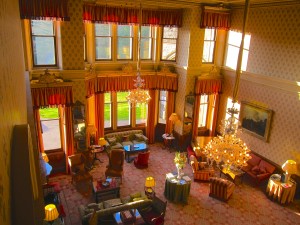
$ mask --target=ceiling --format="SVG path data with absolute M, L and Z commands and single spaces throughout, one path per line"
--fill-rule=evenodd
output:
M 105 4 L 109 5 L 135 7 L 140 5 L 141 3 L 142 7 L 161 8 L 192 8 L 196 6 L 199 6 L 203 4 L 213 6 L 221 6 L 231 8 L 239 8 L 244 6 L 246 0 L 104 0 L 106 1 L 100 0 L 87 0 L 84 2 L 95 2 L 98 4 Z M 250 0 L 250 7 L 254 7 L 280 5 L 300 4 L 300 0 Z

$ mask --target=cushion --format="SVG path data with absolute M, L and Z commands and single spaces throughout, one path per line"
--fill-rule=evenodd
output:
M 112 145 L 114 145 L 115 144 L 117 140 L 116 137 L 111 137 L 113 138 L 107 138 L 109 143 Z
M 115 145 L 111 146 L 112 149 L 122 149 L 123 147 L 118 141 Z
M 260 167 L 259 169 L 259 173 L 262 174 L 266 173 L 267 172 L 265 167 Z
M 144 135 L 142 134 L 135 134 L 137 140 L 140 141 L 145 141 Z
M 251 169 L 252 173 L 257 174 L 260 172 L 260 169 L 258 165 L 255 166 Z
M 104 201 L 103 204 L 103 205 L 105 209 L 110 208 L 115 206 L 120 205 L 122 204 L 121 200 L 118 198 L 114 199 L 112 199 Z
M 133 198 L 133 200 L 134 202 L 143 200 L 147 200 L 149 198 L 146 196 L 142 196 L 144 197 Z
M 129 135 L 125 135 L 122 137 L 122 141 L 124 142 L 131 141 L 129 139 Z
M 141 193 L 139 192 L 135 192 L 137 193 L 130 194 L 131 201 L 133 201 L 133 199 L 138 198 L 142 197 L 141 196 Z
M 85 215 L 90 214 L 94 212 L 94 209 L 89 208 L 85 208 L 84 211 L 84 213 Z
M 247 165 L 248 164 L 252 166 L 258 165 L 260 163 L 261 159 L 261 158 L 256 155 L 252 153 L 250 153 L 250 155 L 252 158 L 251 159 L 247 161 Z
M 131 201 L 131 197 L 129 196 L 125 196 L 127 197 L 121 198 L 121 202 L 124 204 L 125 204 Z
M 136 138 L 135 134 L 130 134 L 129 136 L 129 140 L 132 141 Z

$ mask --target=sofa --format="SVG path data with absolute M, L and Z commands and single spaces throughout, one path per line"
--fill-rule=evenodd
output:
M 119 198 L 111 199 L 98 203 L 91 203 L 85 206 L 86 205 L 80 205 L 78 208 L 82 223 L 82 225 L 89 225 L 89 222 L 95 210 L 97 218 L 98 223 L 96 224 L 104 224 L 113 221 L 113 215 L 114 213 L 123 211 L 131 209 L 141 209 L 150 207 L 152 203 L 152 200 L 147 198 L 144 192 L 140 191 L 142 192 L 137 192 L 123 198 Z
M 251 159 L 247 161 L 247 166 L 242 167 L 242 170 L 252 178 L 255 180 L 256 184 L 258 184 L 263 181 L 266 180 L 270 179 L 269 178 L 274 172 L 276 168 L 276 167 L 271 164 L 252 152 L 250 153 Z
M 143 131 L 141 130 L 127 130 L 129 131 L 116 132 L 110 133 L 105 135 L 104 137 L 108 144 L 106 146 L 106 150 L 108 154 L 111 150 L 112 149 L 119 149 L 119 148 L 123 149 L 123 146 L 128 145 L 133 145 L 139 143 L 144 143 L 148 144 L 148 139 L 147 137 L 143 135 Z

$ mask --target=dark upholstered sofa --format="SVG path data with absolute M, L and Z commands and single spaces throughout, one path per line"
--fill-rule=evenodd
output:
M 242 170 L 245 172 L 256 181 L 257 185 L 258 184 L 263 181 L 269 179 L 269 178 L 274 172 L 276 168 L 275 166 L 261 158 L 261 157 L 251 152 L 250 155 L 252 158 L 249 160 L 247 162 L 248 165 L 244 167 L 242 167 Z

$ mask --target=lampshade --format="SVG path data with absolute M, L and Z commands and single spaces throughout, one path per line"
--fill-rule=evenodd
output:
M 98 145 L 103 146 L 107 144 L 106 140 L 102 137 L 103 138 L 99 138 L 98 143 Z
M 95 134 L 97 132 L 97 128 L 94 126 L 96 125 L 90 124 L 87 126 L 86 132 L 87 130 L 87 133 L 91 134 Z
M 179 120 L 178 115 L 176 113 L 172 113 L 170 117 L 169 118 L 170 121 L 175 122 Z
M 297 168 L 296 163 L 294 160 L 288 160 L 282 165 L 282 169 L 288 174 L 295 174 L 297 172 Z
M 59 215 L 56 207 L 54 204 L 49 204 L 45 206 L 45 220 L 48 221 L 53 221 L 58 218 Z
M 48 157 L 46 153 L 42 153 L 42 157 L 45 162 L 48 163 L 49 161 Z
M 155 181 L 153 177 L 147 177 L 145 181 L 145 187 L 150 188 L 154 187 L 155 185 Z

